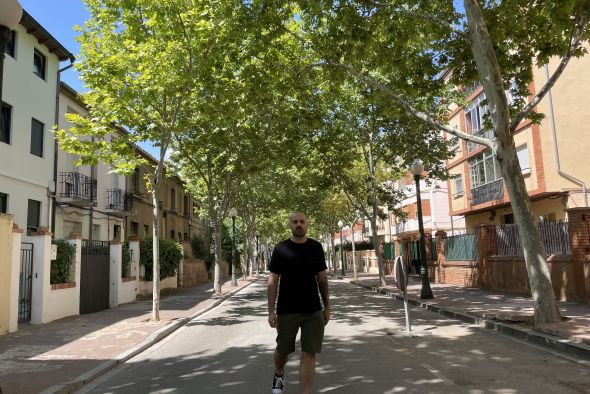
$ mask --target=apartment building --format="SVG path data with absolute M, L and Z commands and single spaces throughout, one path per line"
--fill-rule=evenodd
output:
M 586 137 L 590 132 L 590 125 L 585 119 L 587 111 L 586 97 L 590 91 L 590 57 L 572 60 L 551 91 L 551 101 L 547 95 L 538 106 L 537 111 L 546 114 L 545 119 L 537 126 L 526 120 L 520 124 L 514 137 L 521 169 L 532 204 L 532 209 L 536 220 L 540 222 L 563 220 L 567 218 L 566 209 L 587 206 L 586 186 L 590 181 L 590 166 L 584 159 L 584 153 L 590 149 L 590 140 Z M 512 224 L 514 220 L 508 195 L 494 153 L 482 146 L 461 140 L 454 147 L 455 157 L 447 162 L 447 167 L 453 178 L 448 182 L 450 211 L 452 215 L 465 215 L 466 227 L 470 233 L 478 224 Z M 491 136 L 491 131 L 484 128 L 483 116 L 487 109 L 481 102 L 485 97 L 482 86 L 473 86 L 469 95 L 469 105 L 465 107 L 453 106 L 450 110 L 450 125 L 468 133 L 487 137 Z M 558 60 L 554 59 L 546 69 L 534 69 L 534 80 L 531 86 L 531 96 L 545 85 L 549 74 L 557 67 Z
M 195 236 L 205 238 L 207 234 L 207 227 L 204 221 L 199 219 L 197 212 L 199 207 L 197 202 L 185 189 L 182 181 L 175 175 L 163 176 L 159 191 L 160 197 L 159 224 L 161 237 L 179 242 L 188 242 Z M 153 169 L 143 166 L 136 169 L 134 173 L 127 178 L 127 189 L 133 200 L 133 208 L 130 215 L 126 219 L 127 235 L 151 236 L 153 231 L 153 207 L 151 195 L 148 191 L 145 178 L 146 172 Z M 157 160 L 140 148 L 137 148 L 139 154 L 143 155 L 150 162 L 151 166 L 156 166 Z
M 60 67 L 60 62 L 74 62 L 74 56 L 24 10 L 22 18 L 16 29 L 11 32 L 9 41 L 5 49 L 3 93 L 2 98 L 2 121 L 4 125 L 4 131 L 0 137 L 0 212 L 12 214 L 14 222 L 25 231 L 22 240 L 28 240 L 28 236 L 39 227 L 50 227 L 53 213 L 51 196 L 56 160 L 56 149 L 51 129 L 57 122 L 57 104 Z
M 102 162 L 95 166 L 77 167 L 75 163 L 78 157 L 60 150 L 58 158 L 58 178 L 56 195 L 57 209 L 55 231 L 57 237 L 66 237 L 72 232 L 79 234 L 85 239 L 101 240 L 126 239 L 128 235 L 151 236 L 153 228 L 152 219 L 153 209 L 151 195 L 148 191 L 144 175 L 152 169 L 146 166 L 139 166 L 131 176 L 125 176 L 110 172 L 113 168 Z M 160 192 L 160 238 L 172 239 L 178 242 L 188 241 L 195 235 L 201 236 L 205 234 L 205 227 L 196 214 L 197 205 L 194 199 L 187 193 L 181 180 L 175 175 L 164 176 Z M 66 118 L 66 114 L 73 113 L 84 116 L 89 115 L 86 107 L 78 93 L 63 82 L 60 87 L 60 128 L 68 129 L 71 125 Z M 151 166 L 155 166 L 157 162 L 150 154 L 136 146 L 136 152 L 148 160 Z M 107 140 L 127 133 L 122 128 L 113 127 L 113 133 L 106 136 Z
M 132 199 L 125 189 L 126 185 L 125 176 L 110 172 L 112 167 L 102 162 L 94 166 L 75 166 L 78 157 L 59 149 L 58 154 L 55 193 L 55 202 L 56 210 L 55 221 L 52 226 L 56 238 L 66 238 L 72 233 L 78 234 L 84 239 L 107 241 L 114 239 L 124 239 L 125 233 L 125 216 L 129 215 L 132 208 Z M 66 119 L 66 114 L 78 114 L 84 116 L 88 116 L 88 111 L 82 99 L 74 89 L 62 82 L 60 86 L 59 107 L 59 128 L 67 130 L 73 125 Z M 106 136 L 107 139 L 112 139 L 126 132 L 114 126 L 112 134 Z

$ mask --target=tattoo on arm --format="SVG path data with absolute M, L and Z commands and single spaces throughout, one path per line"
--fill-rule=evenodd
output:
M 329 308 L 330 307 L 329 302 L 329 289 L 328 282 L 327 278 L 323 277 L 324 278 L 318 278 L 318 285 L 321 297 L 325 308 Z

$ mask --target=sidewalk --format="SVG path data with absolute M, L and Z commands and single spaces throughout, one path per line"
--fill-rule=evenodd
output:
M 189 288 L 167 289 L 161 293 L 160 322 L 150 322 L 152 303 L 151 298 L 123 305 L 96 313 L 69 317 L 43 325 L 21 325 L 17 332 L 0 337 L 0 390 L 2 394 L 51 392 L 69 392 L 73 388 L 80 387 L 85 380 L 89 381 L 104 373 L 160 340 L 196 316 L 207 311 L 257 279 L 251 277 L 246 281 L 238 280 L 238 287 L 232 286 L 229 280 L 222 285 L 222 294 L 217 296 L 213 294 L 213 283 L 209 282 Z
M 431 283 L 434 299 L 420 300 L 421 285 L 419 276 L 411 276 L 407 291 L 409 303 L 464 321 L 479 325 L 541 345 L 549 346 L 590 361 L 590 304 L 570 302 L 557 302 L 562 315 L 567 318 L 564 322 L 532 327 L 533 312 L 533 302 L 531 298 L 512 294 L 488 291 L 477 288 L 467 288 L 451 285 Z M 343 277 L 337 272 L 335 276 L 349 282 L 389 295 L 398 299 L 403 299 L 402 294 L 395 285 L 395 280 L 390 276 L 386 277 L 387 287 L 380 287 L 378 274 L 359 273 L 357 283 L 350 271 Z

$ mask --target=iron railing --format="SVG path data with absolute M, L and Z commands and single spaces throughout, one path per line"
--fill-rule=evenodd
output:
M 548 221 L 539 223 L 538 228 L 541 241 L 547 254 L 571 254 L 571 245 L 570 241 L 567 221 L 560 220 L 558 221 Z M 521 256 L 524 254 L 517 228 L 515 224 L 503 224 L 501 225 L 496 225 L 496 248 L 491 248 L 497 251 L 497 255 L 502 256 Z
M 445 260 L 466 261 L 470 261 L 477 260 L 476 234 L 464 234 L 462 235 L 457 235 L 444 238 L 444 242 Z
M 59 196 L 63 198 L 95 204 L 97 201 L 97 180 L 88 176 L 75 172 L 62 172 L 60 175 L 60 184 L 61 188 Z
M 503 179 L 500 179 L 472 189 L 471 188 L 471 192 L 472 200 L 471 201 L 472 205 L 476 205 L 491 201 L 499 200 L 503 198 L 504 190 L 504 184 Z
M 122 213 L 127 213 L 132 211 L 133 205 L 133 195 L 123 190 L 118 188 L 112 189 L 107 189 L 107 209 Z

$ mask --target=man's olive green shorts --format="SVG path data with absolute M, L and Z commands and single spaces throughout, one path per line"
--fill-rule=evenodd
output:
M 276 340 L 278 353 L 285 356 L 295 351 L 295 344 L 297 333 L 301 327 L 301 351 L 308 353 L 321 353 L 325 324 L 323 311 L 319 311 L 310 313 L 295 313 L 281 314 L 277 316 L 277 336 Z

